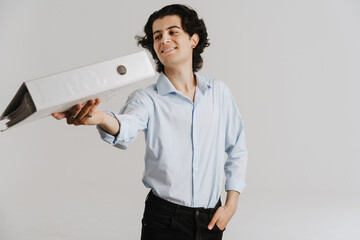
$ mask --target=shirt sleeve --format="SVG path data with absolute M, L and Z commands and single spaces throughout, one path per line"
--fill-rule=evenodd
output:
M 108 133 L 98 126 L 97 127 L 101 138 L 114 146 L 124 150 L 137 138 L 139 131 L 147 129 L 148 120 L 150 115 L 151 110 L 153 106 L 150 98 L 144 90 L 140 89 L 130 94 L 125 105 L 121 109 L 119 114 L 115 114 L 114 112 L 110 111 L 105 111 L 112 115 L 117 119 L 120 124 L 120 129 L 119 133 L 115 136 Z
M 226 179 L 225 186 L 225 191 L 234 190 L 240 193 L 243 191 L 246 186 L 245 179 L 248 155 L 245 140 L 244 126 L 243 121 L 238 109 L 235 101 L 230 91 L 226 85 L 225 88 L 226 114 L 225 142 L 225 150 L 228 157 L 225 163 L 224 167 Z

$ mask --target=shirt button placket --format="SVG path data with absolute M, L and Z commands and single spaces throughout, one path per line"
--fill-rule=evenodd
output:
M 193 176 L 194 200 L 194 204 L 197 205 L 198 205 L 198 195 L 199 197 L 198 190 L 198 182 L 199 174 L 198 170 L 199 160 L 199 143 L 198 145 L 199 137 L 198 110 L 198 109 L 195 104 L 194 106 L 193 121 L 193 144 L 194 148 L 193 167 Z

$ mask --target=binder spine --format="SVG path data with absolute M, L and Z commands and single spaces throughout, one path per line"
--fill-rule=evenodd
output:
M 141 52 L 135 54 L 96 64 L 39 79 L 27 82 L 26 85 L 28 88 L 37 109 L 40 110 L 56 105 L 73 102 L 75 100 L 87 101 L 89 97 L 94 97 L 112 89 L 116 89 L 132 82 L 139 81 L 154 75 L 154 71 L 148 57 L 145 52 Z M 127 69 L 125 74 L 120 74 L 117 70 L 119 66 L 123 66 Z M 54 89 L 52 91 L 48 89 Z

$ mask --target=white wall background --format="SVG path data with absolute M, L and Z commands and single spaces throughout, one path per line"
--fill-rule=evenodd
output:
M 206 22 L 212 46 L 205 51 L 202 74 L 222 78 L 230 87 L 245 121 L 249 159 L 247 178 L 248 187 L 239 199 L 239 208 L 224 234 L 224 239 L 244 239 L 248 240 L 267 239 L 327 239 L 360 239 L 360 209 L 360 126 L 359 93 L 360 63 L 360 2 L 355 0 L 305 0 L 301 1 L 261 0 L 203 1 L 181 1 L 193 7 Z M 126 152 L 113 148 L 100 139 L 95 127 L 73 127 L 50 117 L 0 133 L 0 240 L 43 240 L 139 239 L 145 197 L 148 191 L 142 184 L 144 144 L 143 134 Z M 52 1 L 42 0 L 0 0 L 0 112 L 4 110 L 23 81 L 140 51 L 134 39 L 135 34 L 140 34 L 149 14 L 174 1 L 71 0 Z M 103 109 L 119 110 L 130 92 L 154 82 L 154 78 L 122 89 L 117 97 L 99 106 Z

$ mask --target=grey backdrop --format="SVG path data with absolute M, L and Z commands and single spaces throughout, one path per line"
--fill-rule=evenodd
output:
M 181 1 L 192 6 L 206 22 L 212 46 L 204 52 L 205 65 L 200 73 L 220 78 L 230 86 L 244 120 L 249 154 L 247 177 L 248 187 L 240 197 L 239 208 L 225 232 L 224 239 L 244 239 L 248 240 L 267 239 L 360 239 L 360 209 L 359 145 L 360 141 L 359 81 L 360 73 L 360 2 L 353 0 L 307 0 L 301 1 L 263 0 L 205 1 Z M 144 199 L 148 191 L 140 182 L 143 170 L 144 140 L 142 133 L 126 152 L 115 148 L 102 141 L 94 127 L 73 127 L 49 117 L 0 134 L 0 240 L 43 240 L 139 239 Z M 141 32 L 150 13 L 174 1 L 68 0 L 54 1 L 42 0 L 0 0 L 0 112 L 4 110 L 23 81 L 140 51 L 133 37 Z M 116 97 L 109 101 L 101 104 L 99 108 L 117 111 L 125 103 L 128 93 L 157 81 L 155 77 L 121 89 Z

